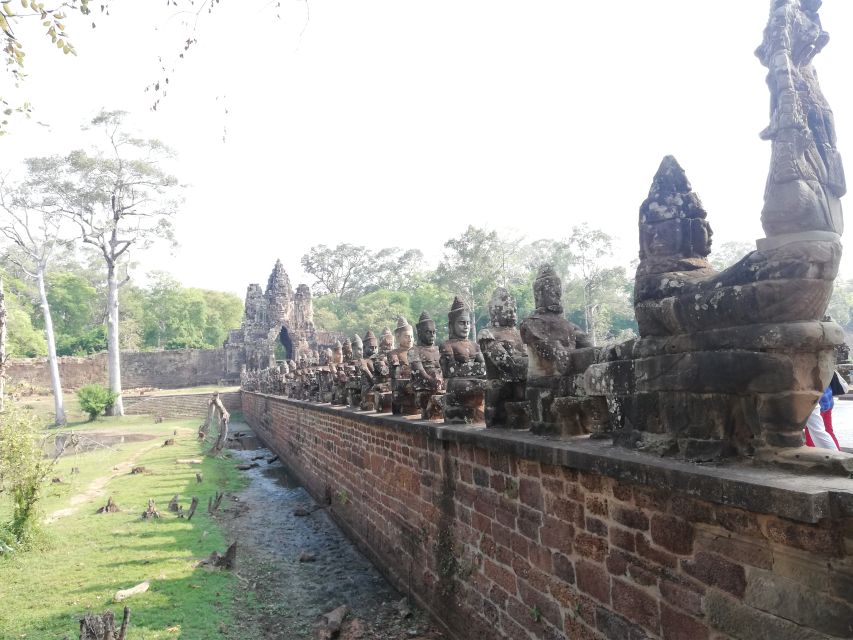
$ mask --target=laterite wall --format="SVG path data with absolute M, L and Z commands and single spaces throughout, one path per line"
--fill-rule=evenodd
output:
M 150 396 L 146 395 L 138 396 L 123 396 L 123 406 L 127 415 L 150 415 L 167 418 L 197 417 L 201 423 L 206 416 L 211 393 L 200 393 L 196 394 L 181 394 Z M 241 410 L 240 391 L 220 393 L 220 398 L 229 413 Z
M 759 469 L 721 469 L 662 460 L 615 448 L 600 440 L 551 441 L 531 435 L 394 418 L 243 392 L 243 412 L 251 427 L 293 470 L 317 499 L 330 501 L 333 516 L 403 591 L 408 590 L 460 639 L 531 638 L 709 640 L 810 640 L 853 637 L 853 481 L 843 478 L 801 478 Z

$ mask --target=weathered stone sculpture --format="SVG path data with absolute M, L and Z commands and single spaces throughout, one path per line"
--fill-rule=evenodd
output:
M 374 408 L 376 412 L 391 412 L 393 395 L 391 385 L 391 369 L 389 359 L 389 355 L 394 348 L 394 338 L 389 328 L 385 327 L 379 341 L 378 349 L 373 357 L 373 367 L 374 383 L 372 391 L 374 395 Z
M 641 338 L 609 350 L 606 363 L 592 365 L 586 375 L 587 390 L 607 397 L 617 443 L 666 455 L 705 460 L 742 454 L 785 463 L 801 462 L 814 456 L 801 448 L 803 426 L 816 401 L 829 382 L 834 365 L 835 347 L 843 341 L 843 332 L 835 323 L 821 322 L 841 256 L 840 233 L 843 227 L 839 197 L 845 193 L 844 174 L 835 144 L 832 114 L 820 91 L 810 60 L 828 41 L 816 13 L 820 0 L 775 0 L 758 56 L 769 69 L 768 82 L 771 93 L 771 123 L 761 135 L 774 145 L 761 220 L 767 237 L 757 241 L 757 250 L 719 274 L 704 260 L 710 248 L 710 233 L 701 204 L 674 159 L 666 157 L 640 210 L 640 260 L 635 287 L 635 306 Z
M 471 311 L 463 301 L 455 297 L 448 316 L 449 324 L 449 339 L 440 345 L 440 365 L 447 384 L 444 400 L 444 423 L 457 424 L 468 424 L 484 421 L 485 367 L 483 356 L 477 343 L 469 339 L 471 324 Z
M 396 415 L 411 415 L 420 413 L 420 408 L 417 404 L 412 378 L 412 372 L 408 357 L 409 351 L 414 345 L 413 328 L 404 317 L 399 316 L 394 334 L 396 346 L 389 354 L 388 358 L 391 372 L 392 400 L 392 413 Z
M 528 365 L 526 396 L 530 403 L 531 431 L 538 434 L 576 436 L 601 429 L 601 425 L 607 422 L 606 408 L 602 399 L 588 397 L 583 386 L 583 372 L 595 360 L 597 350 L 593 348 L 587 335 L 576 325 L 568 321 L 563 314 L 561 280 L 550 265 L 542 265 L 533 284 L 536 309 L 520 326 L 521 338 L 527 349 Z
M 427 312 L 423 311 L 416 326 L 417 332 L 417 345 L 410 349 L 408 358 L 412 373 L 413 386 L 415 391 L 416 403 L 420 410 L 422 419 L 439 419 L 443 417 L 443 405 L 444 383 L 440 362 L 440 352 L 435 343 L 436 333 L 436 325 Z
M 361 393 L 360 406 L 360 410 L 370 411 L 374 410 L 376 405 L 372 391 L 375 380 L 374 371 L 374 356 L 378 347 L 378 341 L 372 331 L 368 330 L 363 339 L 363 356 L 360 366 Z
M 348 378 L 347 369 L 352 366 L 352 347 L 349 339 L 345 338 L 341 344 L 340 340 L 336 345 L 340 344 L 340 353 L 333 349 L 333 358 L 334 370 L 333 374 L 334 390 L 332 400 L 333 405 L 347 405 L 347 394 L 346 385 Z
M 489 306 L 491 323 L 490 327 L 479 332 L 478 341 L 485 360 L 486 374 L 488 380 L 485 395 L 485 419 L 487 427 L 499 427 L 519 429 L 529 428 L 530 416 L 529 403 L 525 398 L 528 358 L 517 326 L 517 308 L 515 298 L 510 295 L 505 288 L 500 287 L 494 291 Z
M 363 352 L 363 343 L 361 338 L 358 334 L 354 335 L 351 343 L 352 347 L 352 353 L 351 366 L 346 370 L 347 374 L 346 390 L 347 396 L 347 405 L 354 408 L 360 408 L 361 400 L 361 369 L 364 357 Z

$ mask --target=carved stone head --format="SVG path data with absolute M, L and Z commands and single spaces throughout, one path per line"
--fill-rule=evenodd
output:
M 397 323 L 395 330 L 394 335 L 398 348 L 408 350 L 413 346 L 413 329 L 406 319 L 402 316 L 398 316 Z
M 436 325 L 427 312 L 423 311 L 416 326 L 417 327 L 418 343 L 419 346 L 432 346 L 435 344 L 436 332 Z
M 342 343 L 342 356 L 343 362 L 351 362 L 353 358 L 353 351 L 350 339 L 346 337 Z
M 381 353 L 391 351 L 394 347 L 394 337 L 389 328 L 385 327 L 379 341 L 379 352 Z
M 342 345 L 340 341 L 336 341 L 331 350 L 331 357 L 330 362 L 333 364 L 339 364 L 343 362 L 343 349 Z
M 562 291 L 562 284 L 561 280 L 549 263 L 541 266 L 533 285 L 534 293 L 534 298 L 537 312 L 544 313 L 562 314 L 563 308 L 561 303 Z
M 491 322 L 493 326 L 510 327 L 516 326 L 517 320 L 517 306 L 515 298 L 503 287 L 498 287 L 493 293 L 489 305 L 489 310 Z
M 470 310 L 466 303 L 457 296 L 456 296 L 451 307 L 448 317 L 448 321 L 449 335 L 451 339 L 468 340 L 471 326 L 470 314 Z
M 360 360 L 364 358 L 363 345 L 362 338 L 357 334 L 353 336 L 352 343 L 352 356 L 354 360 Z
M 378 347 L 378 341 L 374 333 L 370 330 L 368 330 L 363 339 L 363 354 L 364 358 L 369 358 L 375 354 Z

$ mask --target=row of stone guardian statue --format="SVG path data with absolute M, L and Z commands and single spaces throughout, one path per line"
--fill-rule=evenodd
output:
M 344 405 L 364 411 L 413 416 L 455 424 L 485 423 L 489 427 L 528 429 L 541 434 L 576 435 L 604 430 L 608 415 L 602 399 L 587 396 L 583 389 L 583 371 L 596 357 L 598 350 L 591 347 L 584 331 L 563 317 L 561 280 L 549 265 L 542 266 L 534 283 L 535 311 L 517 327 L 517 303 L 504 287 L 495 290 L 489 304 L 490 326 L 480 331 L 476 341 L 471 340 L 471 309 L 457 296 L 448 315 L 448 340 L 436 346 L 436 322 L 424 311 L 414 328 L 401 316 L 393 333 L 387 327 L 378 339 L 369 329 L 363 337 L 356 335 L 325 350 L 281 363 L 275 368 L 244 373 L 243 388 L 309 401 Z

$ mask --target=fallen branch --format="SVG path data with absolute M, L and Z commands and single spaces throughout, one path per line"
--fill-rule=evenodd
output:
M 202 464 L 203 461 L 200 459 L 177 459 L 175 464 Z
M 132 596 L 148 591 L 150 584 L 147 580 L 135 586 L 127 589 L 117 591 L 114 596 L 115 602 L 121 602 Z
M 215 498 L 213 497 L 209 497 L 208 508 L 208 512 L 212 514 L 219 509 L 220 504 L 225 493 L 216 492 Z

